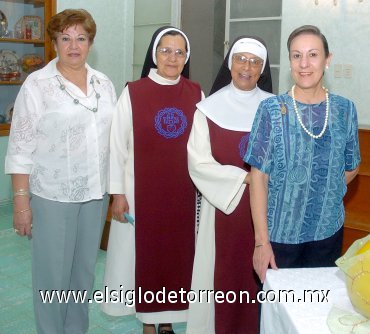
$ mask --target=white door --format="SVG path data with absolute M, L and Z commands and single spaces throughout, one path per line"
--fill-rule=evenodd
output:
M 273 91 L 275 94 L 279 93 L 279 79 L 280 57 L 281 35 L 281 16 L 282 0 L 226 0 L 225 35 L 225 47 L 224 52 L 227 53 L 229 46 L 235 38 L 241 35 L 252 35 L 257 36 L 263 39 L 267 46 L 270 62 L 273 85 Z

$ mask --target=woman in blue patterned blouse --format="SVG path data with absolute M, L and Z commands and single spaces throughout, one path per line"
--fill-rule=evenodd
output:
M 343 200 L 348 184 L 357 174 L 360 161 L 357 116 L 354 103 L 346 98 L 330 93 L 323 85 L 324 70 L 328 68 L 332 56 L 329 52 L 327 40 L 317 27 L 305 25 L 296 29 L 290 34 L 287 43 L 291 69 L 291 74 L 294 84 L 290 91 L 284 94 L 266 99 L 260 105 L 255 118 L 246 155 L 244 160 L 252 166 L 251 177 L 251 205 L 255 231 L 255 249 L 253 257 L 254 268 L 262 282 L 265 280 L 266 272 L 269 265 L 274 269 L 281 268 L 313 267 L 332 266 L 341 253 L 343 234 L 344 212 Z

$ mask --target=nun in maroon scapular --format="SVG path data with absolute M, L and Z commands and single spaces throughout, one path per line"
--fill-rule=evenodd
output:
M 190 46 L 187 36 L 179 29 L 172 27 L 162 27 L 154 33 L 146 56 L 141 79 L 130 83 L 125 87 L 118 102 L 117 111 L 113 118 L 111 134 L 110 192 L 113 196 L 112 211 L 113 220 L 111 226 L 104 284 L 110 289 L 125 291 L 135 288 L 135 308 L 109 303 L 102 307 L 105 312 L 112 315 L 125 315 L 135 312 L 144 325 L 144 333 L 156 333 L 155 324 L 159 324 L 157 333 L 172 334 L 172 322 L 186 322 L 187 318 L 188 303 L 186 297 L 181 299 L 181 291 L 190 291 L 192 270 L 195 248 L 196 192 L 187 168 L 187 145 L 196 105 L 204 96 L 199 85 L 189 80 L 189 66 Z M 135 218 L 134 226 L 128 223 L 123 213 L 128 213 Z
M 272 85 L 267 50 L 263 41 L 256 37 L 240 36 L 232 45 L 213 85 L 210 96 L 198 104 L 188 144 L 188 157 L 189 171 L 194 183 L 202 195 L 199 230 L 197 240 L 191 289 L 199 296 L 203 295 L 203 299 L 190 304 L 187 330 L 187 334 L 254 334 L 258 333 L 258 304 L 250 301 L 256 298 L 259 286 L 253 267 L 252 260 L 254 246 L 254 234 L 249 199 L 249 187 L 248 166 L 243 162 L 254 117 L 260 102 L 271 95 Z M 201 291 L 210 291 L 214 293 L 207 296 Z

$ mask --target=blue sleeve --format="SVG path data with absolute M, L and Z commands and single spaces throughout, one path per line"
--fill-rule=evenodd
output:
M 345 155 L 345 170 L 348 171 L 355 169 L 359 164 L 361 160 L 360 155 L 358 127 L 357 112 L 354 103 L 350 101 L 349 106 L 347 136 L 346 140 Z
M 267 174 L 269 174 L 273 160 L 272 158 L 273 154 L 273 139 L 271 119 L 269 112 L 268 105 L 267 101 L 262 101 L 260 104 L 255 117 L 250 136 L 246 154 L 244 158 L 245 162 L 254 167 Z

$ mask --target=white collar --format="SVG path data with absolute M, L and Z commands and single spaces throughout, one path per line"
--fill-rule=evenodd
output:
M 197 108 L 211 120 L 219 126 L 228 130 L 250 132 L 256 112 L 260 102 L 266 98 L 274 95 L 260 89 L 256 86 L 252 91 L 245 91 L 238 89 L 231 81 L 231 83 L 197 104 Z
M 173 85 L 178 84 L 181 78 L 181 75 L 177 78 L 175 80 L 167 79 L 158 74 L 156 68 L 151 68 L 149 73 L 148 77 L 155 82 L 162 85 Z

